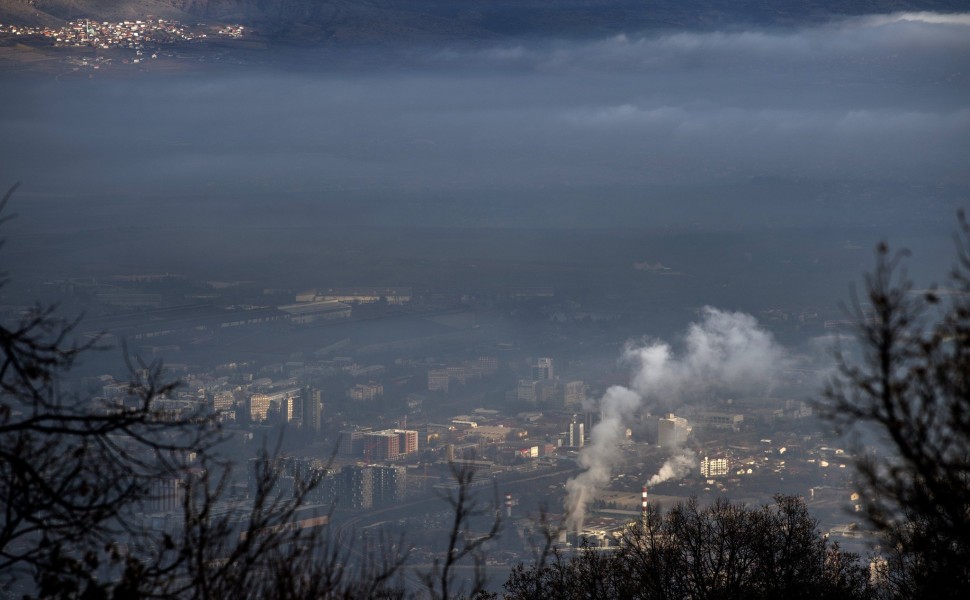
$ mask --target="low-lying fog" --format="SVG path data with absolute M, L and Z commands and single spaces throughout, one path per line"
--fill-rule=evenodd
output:
M 631 34 L 595 41 L 523 40 L 490 46 L 411 49 L 391 55 L 304 50 L 299 60 L 270 58 L 265 65 L 207 67 L 179 73 L 50 77 L 0 75 L 0 186 L 23 181 L 12 208 L 21 215 L 5 229 L 8 238 L 31 232 L 173 227 L 217 231 L 274 227 L 444 226 L 553 228 L 626 227 L 660 230 L 755 232 L 771 229 L 852 228 L 913 243 L 913 231 L 937 240 L 954 228 L 954 215 L 970 188 L 970 15 L 916 15 L 848 19 L 803 29 Z M 231 256 L 237 247 L 229 241 L 213 251 Z M 948 244 L 929 245 L 949 255 Z

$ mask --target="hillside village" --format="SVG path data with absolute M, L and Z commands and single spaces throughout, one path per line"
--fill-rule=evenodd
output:
M 69 56 L 64 60 L 75 67 L 90 66 L 97 68 L 117 62 L 135 64 L 160 57 L 178 57 L 173 51 L 178 45 L 203 42 L 209 40 L 238 40 L 250 33 L 243 25 L 233 24 L 211 26 L 200 23 L 190 26 L 177 21 L 151 17 L 144 20 L 127 20 L 114 22 L 83 19 L 72 21 L 61 27 L 39 27 L 0 23 L 0 45 L 11 42 L 43 48 L 70 49 L 102 51 L 120 50 L 124 53 L 121 57 L 91 56 Z

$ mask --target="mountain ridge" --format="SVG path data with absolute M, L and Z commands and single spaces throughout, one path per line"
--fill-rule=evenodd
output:
M 0 0 L 0 23 L 53 27 L 80 18 L 113 21 L 154 16 L 192 22 L 241 23 L 259 30 L 267 39 L 280 42 L 349 43 L 378 43 L 421 40 L 477 40 L 534 35 L 552 37 L 593 36 L 670 27 L 697 29 L 752 25 L 783 26 L 822 21 L 836 16 L 914 11 L 956 12 L 967 8 L 959 0 L 864 0 L 856 3 L 843 0 L 651 0 L 468 0 L 459 3 L 447 0 Z

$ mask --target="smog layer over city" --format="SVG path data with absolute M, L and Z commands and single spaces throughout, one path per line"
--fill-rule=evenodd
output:
M 958 215 L 970 196 L 970 14 L 960 1 L 776 2 L 573 0 L 175 2 L 167 0 L 92 2 L 0 0 L 0 159 L 3 368 L 0 596 L 68 597 L 94 587 L 115 594 L 137 579 L 141 596 L 203 597 L 189 554 L 210 538 L 189 535 L 199 519 L 217 522 L 224 538 L 200 554 L 224 593 L 255 575 L 266 582 L 291 553 L 336 580 L 306 589 L 310 575 L 286 576 L 292 597 L 516 597 L 515 567 L 625 555 L 632 535 L 671 511 L 734 505 L 771 511 L 793 496 L 815 521 L 813 535 L 856 556 L 877 589 L 887 536 L 873 510 L 882 501 L 865 477 L 864 457 L 895 456 L 892 435 L 855 424 L 832 400 L 853 399 L 851 369 L 874 356 L 861 331 L 880 307 L 869 293 L 882 241 L 902 297 L 937 305 L 917 321 L 929 328 L 970 291 L 949 276 L 966 244 Z

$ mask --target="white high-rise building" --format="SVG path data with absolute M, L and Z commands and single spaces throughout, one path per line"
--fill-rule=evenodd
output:
M 563 402 L 564 408 L 571 409 L 578 409 L 581 407 L 586 395 L 586 389 L 583 381 L 572 381 L 565 384 L 563 390 Z
M 322 411 L 323 411 L 321 390 L 317 389 L 313 389 L 308 386 L 303 390 L 302 425 L 304 428 L 312 431 L 319 432 L 322 424 Z
M 568 435 L 568 446 L 575 448 L 582 448 L 584 445 L 584 423 L 577 422 L 575 415 L 569 426 Z
M 538 399 L 537 390 L 537 382 L 532 380 L 520 380 L 516 390 L 518 400 L 532 404 L 536 403 Z
M 428 391 L 435 391 L 448 392 L 449 388 L 450 375 L 447 369 L 432 369 L 428 371 Z
M 553 359 L 548 357 L 538 358 L 535 365 L 532 366 L 532 379 L 536 381 L 542 381 L 554 379 L 554 372 Z
M 724 457 L 711 457 L 705 456 L 700 464 L 700 471 L 703 478 L 711 478 L 725 476 L 728 474 L 729 464 L 728 459 Z
M 666 417 L 659 419 L 658 424 L 658 446 L 665 448 L 669 448 L 681 446 L 687 439 L 692 429 L 686 418 L 678 417 L 672 413 L 668 413 Z

